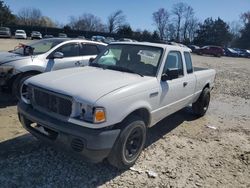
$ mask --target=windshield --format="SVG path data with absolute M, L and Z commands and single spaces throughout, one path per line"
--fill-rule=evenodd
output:
M 16 31 L 16 33 L 24 34 L 26 32 L 22 31 Z
M 47 39 L 45 40 L 41 40 L 27 44 L 28 45 L 21 45 L 17 46 L 13 51 L 10 52 L 22 55 L 24 55 L 24 50 L 23 50 L 25 46 L 31 46 L 29 47 L 33 48 L 33 52 L 32 55 L 37 55 L 45 53 L 60 43 L 64 41 L 62 40 L 55 40 L 51 39 Z
M 4 27 L 0 27 L 0 31 L 9 31 L 9 29 Z
M 105 51 L 102 52 L 90 66 L 94 66 L 99 67 L 106 69 L 110 69 L 120 71 L 133 73 L 138 74 L 142 76 L 156 76 L 156 74 L 160 60 L 163 50 L 162 48 L 147 46 L 140 45 L 118 44 L 112 44 L 107 47 Z

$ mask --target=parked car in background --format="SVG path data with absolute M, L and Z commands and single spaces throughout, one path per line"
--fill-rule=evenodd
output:
M 245 57 L 250 58 L 250 50 L 244 49 L 243 50 L 245 53 Z
M 42 34 L 38 31 L 32 31 L 31 36 L 32 41 L 34 39 L 42 39 Z
M 115 42 L 115 39 L 112 37 L 108 37 L 104 39 L 104 42 L 108 44 L 112 42 Z
M 224 51 L 223 48 L 222 48 L 218 46 L 205 46 L 201 48 L 196 50 L 196 53 L 200 55 L 211 55 L 216 57 L 220 57 L 224 55 Z
M 11 32 L 10 28 L 6 27 L 0 27 L 0 37 L 11 38 Z
M 233 48 L 238 54 L 239 57 L 243 57 L 248 58 L 250 57 L 250 51 L 245 49 Z
M 135 40 L 127 38 L 121 38 L 119 39 L 118 40 L 118 41 L 125 42 L 137 42 Z
M 63 33 L 59 33 L 58 36 L 60 38 L 67 38 L 68 37 L 67 34 Z
M 201 48 L 199 46 L 195 45 L 188 45 L 188 46 L 192 51 L 192 53 L 197 53 L 197 51 Z
M 23 30 L 16 30 L 15 33 L 15 38 L 18 39 L 27 39 L 27 35 L 25 31 Z
M 86 39 L 85 36 L 81 35 L 76 38 L 82 39 Z
M 49 38 L 53 38 L 55 36 L 51 35 L 46 35 L 48 34 L 44 35 L 45 40 L 46 39 Z
M 24 128 L 38 138 L 59 146 L 64 150 L 68 149 L 71 153 L 80 154 L 93 162 L 99 162 L 107 158 L 110 164 L 122 169 L 131 167 L 136 161 L 144 148 L 149 128 L 153 126 L 166 117 L 192 104 L 193 113 L 198 117 L 204 116 L 209 107 L 210 93 L 214 86 L 215 70 L 202 68 L 193 69 L 190 48 L 152 43 L 126 42 L 111 43 L 88 67 L 63 70 L 47 73 L 30 78 L 25 83 L 22 92 L 22 99 L 18 105 L 18 116 Z
M 105 37 L 103 36 L 92 36 L 91 40 L 93 41 L 104 42 L 105 41 Z
M 224 48 L 224 52 L 225 56 L 234 57 L 239 57 L 239 53 L 235 50 L 232 48 Z
M 90 58 L 94 58 L 104 49 L 107 44 L 90 41 L 80 39 L 76 39 L 72 40 L 67 38 L 53 38 L 49 39 L 44 39 L 37 41 L 32 42 L 28 44 L 22 44 L 17 47 L 13 50 L 8 52 L 0 52 L 0 86 L 3 87 L 12 89 L 12 93 L 19 99 L 20 90 L 24 81 L 30 77 L 41 73 L 46 72 L 72 67 L 87 66 Z

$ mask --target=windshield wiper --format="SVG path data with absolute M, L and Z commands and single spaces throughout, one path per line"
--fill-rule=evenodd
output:
M 134 71 L 128 68 L 124 67 L 117 66 L 113 65 L 108 65 L 107 68 L 108 69 L 120 71 L 125 72 L 136 74 L 141 75 L 139 76 L 144 77 L 144 75 L 140 73 Z

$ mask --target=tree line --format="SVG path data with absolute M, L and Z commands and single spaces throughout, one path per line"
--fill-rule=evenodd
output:
M 66 30 L 79 30 L 88 31 L 105 32 L 138 39 L 142 41 L 169 41 L 180 42 L 186 44 L 209 45 L 229 46 L 233 46 L 245 48 L 250 48 L 250 11 L 247 12 L 240 15 L 240 22 L 235 22 L 227 23 L 220 18 L 214 19 L 208 18 L 201 22 L 199 20 L 195 15 L 194 9 L 189 5 L 182 2 L 174 4 L 170 10 L 163 8 L 161 8 L 152 13 L 152 21 L 155 27 L 155 31 L 151 32 L 147 30 L 133 30 L 128 22 L 127 23 L 126 16 L 122 10 L 115 11 L 108 16 L 106 22 L 93 14 L 85 13 L 79 16 L 71 16 L 68 23 L 64 25 L 54 21 L 48 17 L 42 14 L 41 10 L 34 8 L 24 8 L 18 11 L 16 15 L 12 13 L 9 7 L 1 0 L 0 1 L 0 25 L 10 25 L 12 24 L 29 26 L 58 27 L 63 28 Z

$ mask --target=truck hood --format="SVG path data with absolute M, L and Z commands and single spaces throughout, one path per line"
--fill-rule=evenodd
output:
M 3 65 L 8 63 L 17 61 L 25 59 L 30 59 L 30 56 L 23 56 L 21 55 L 8 52 L 0 52 L 0 65 Z
M 35 76 L 27 80 L 26 83 L 34 85 L 39 87 L 45 89 L 62 94 L 68 95 L 73 97 L 76 101 L 81 102 L 95 103 L 98 99 L 114 91 L 133 84 L 153 78 L 151 77 L 141 77 L 140 75 L 123 72 L 93 67 L 87 67 L 65 69 L 61 70 L 42 74 Z

